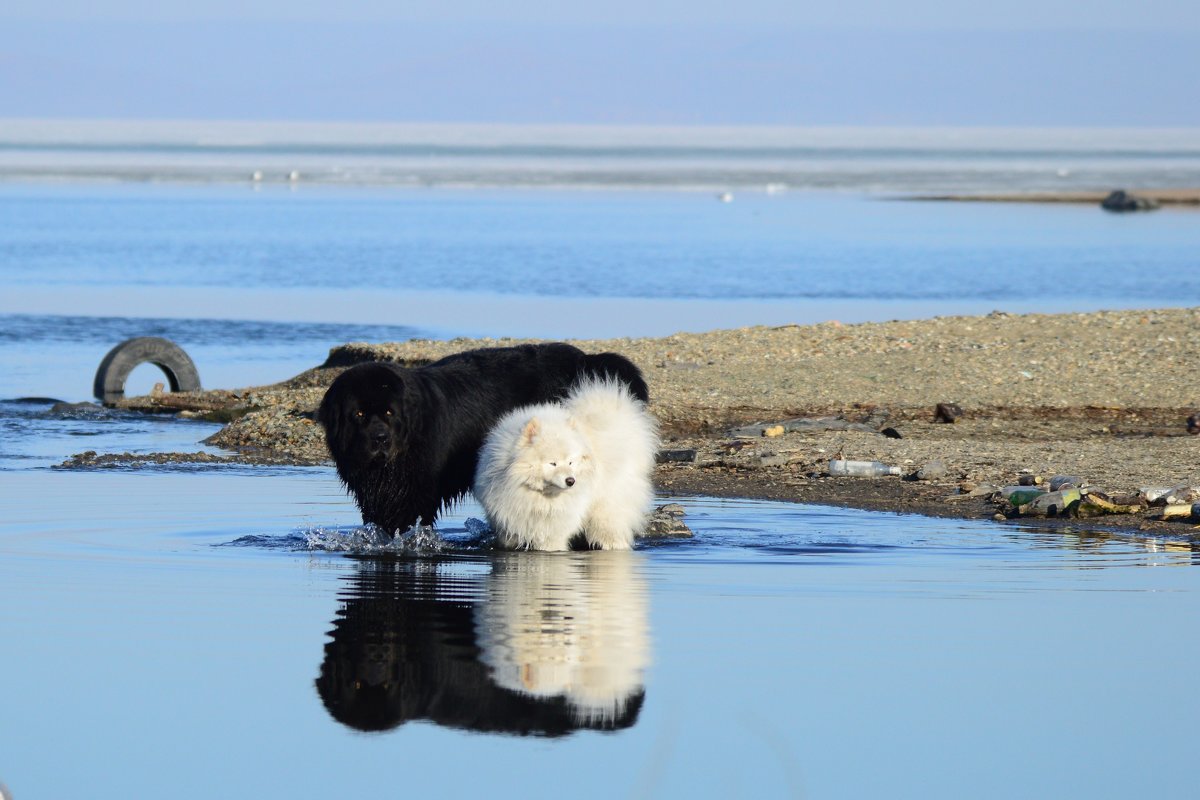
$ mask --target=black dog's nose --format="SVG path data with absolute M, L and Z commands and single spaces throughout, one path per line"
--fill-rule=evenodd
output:
M 376 445 L 385 443 L 389 437 L 388 431 L 384 430 L 376 430 L 370 434 L 371 442 Z
M 573 477 L 567 477 L 565 480 L 566 485 L 569 487 L 574 485 L 575 483 L 575 478 Z

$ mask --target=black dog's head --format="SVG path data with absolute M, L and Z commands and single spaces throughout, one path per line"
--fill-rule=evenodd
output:
M 325 394 L 318 412 L 318 419 L 324 427 L 330 452 L 338 466 L 349 465 L 362 466 L 383 461 L 392 461 L 405 448 L 411 415 L 406 412 L 407 376 L 404 369 L 388 363 L 374 362 L 353 367 L 338 376 Z

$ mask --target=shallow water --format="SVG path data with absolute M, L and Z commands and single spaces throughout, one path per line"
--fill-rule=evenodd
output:
M 473 522 L 480 509 L 468 502 L 445 520 L 438 543 L 400 557 L 311 548 L 358 536 L 357 514 L 329 469 L 67 471 L 38 467 L 6 470 L 0 483 L 0 636 L 6 644 L 0 696 L 0 778 L 18 798 L 169 796 L 319 796 L 396 789 L 496 795 L 665 796 L 988 796 L 1189 796 L 1186 762 L 1200 701 L 1180 686 L 1200 651 L 1186 624 L 1200 609 L 1200 554 L 1181 543 L 1106 537 L 774 503 L 683 498 L 695 539 L 643 545 L 631 554 L 503 554 L 487 550 Z

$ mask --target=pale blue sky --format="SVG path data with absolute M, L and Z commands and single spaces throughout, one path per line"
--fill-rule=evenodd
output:
M 602 4 L 457 0 L 435 4 L 370 0 L 352 2 L 211 0 L 199 8 L 150 0 L 113 0 L 98 8 L 92 0 L 7 0 L 0 10 L 0 115 L 10 117 L 99 117 L 697 124 L 785 124 L 1198 126 L 1200 118 L 1200 4 L 1191 0 L 1097 0 L 1015 0 L 1003 3 L 855 0 L 832 3 L 688 0 L 615 0 Z
M 0 17 L 31 19 L 216 20 L 225 19 L 365 21 L 490 21 L 564 23 L 734 23 L 755 25 L 854 26 L 894 29 L 931 28 L 1013 29 L 1086 28 L 1200 30 L 1200 6 L 1191 0 L 1088 0 L 1008 0 L 999 3 L 944 0 L 844 0 L 821 2 L 794 0 L 612 0 L 602 3 L 535 0 L 447 0 L 415 2 L 408 0 L 264 0 L 206 0 L 201 4 L 155 0 L 38 0 L 7 0 Z

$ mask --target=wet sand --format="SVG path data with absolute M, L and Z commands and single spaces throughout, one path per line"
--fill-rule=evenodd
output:
M 1075 474 L 1106 493 L 1135 492 L 1142 487 L 1200 484 L 1200 436 L 1190 435 L 1185 420 L 1200 410 L 1200 392 L 1196 387 L 1196 353 L 1200 351 L 1200 308 L 1045 315 L 991 315 L 849 325 L 833 322 L 805 326 L 753 327 L 656 338 L 575 341 L 586 350 L 623 352 L 643 369 L 651 389 L 651 407 L 663 426 L 664 450 L 672 451 L 655 476 L 663 492 L 785 500 L 938 516 L 991 517 L 1003 508 L 979 487 L 1015 484 L 1021 475 Z M 209 442 L 239 452 L 242 459 L 309 464 L 327 461 L 322 431 L 311 417 L 327 385 L 342 368 L 364 360 L 385 359 L 416 366 L 463 349 L 510 344 L 516 340 L 458 339 L 450 341 L 417 340 L 393 344 L 349 344 L 332 350 L 327 363 L 276 386 L 128 399 L 122 405 L 146 411 L 178 411 L 232 421 Z M 910 474 L 932 461 L 943 462 L 945 473 L 927 480 L 826 477 L 829 458 L 879 460 Z M 1081 520 L 1049 520 L 1048 524 L 1195 534 L 1192 523 L 1156 522 L 1141 512 Z M 964 413 L 954 424 L 934 421 L 937 403 L 955 403 Z M 745 425 L 807 418 L 780 430 L 737 430 Z M 879 431 L 889 428 L 903 438 L 890 438 Z

